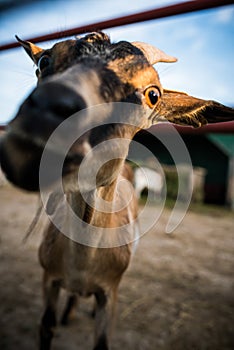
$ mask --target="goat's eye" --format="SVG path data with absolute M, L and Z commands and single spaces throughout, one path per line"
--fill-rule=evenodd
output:
M 39 60 L 37 66 L 38 64 L 38 68 L 40 72 L 41 71 L 50 65 L 51 59 L 51 57 L 47 55 L 42 56 Z
M 144 93 L 146 101 L 146 102 L 150 108 L 153 108 L 157 103 L 161 95 L 159 89 L 156 87 L 150 87 L 146 89 Z

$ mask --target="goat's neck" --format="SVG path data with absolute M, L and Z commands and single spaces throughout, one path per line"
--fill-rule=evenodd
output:
M 125 185 L 128 186 L 125 180 L 125 183 L 119 180 L 123 179 L 121 173 L 123 169 L 124 163 L 128 153 L 129 145 L 130 141 L 138 130 L 137 127 L 127 126 L 124 128 L 119 128 L 118 132 L 116 136 L 115 147 L 121 149 L 120 153 L 120 158 L 111 159 L 111 160 L 103 164 L 96 176 L 96 188 L 82 193 L 82 189 L 72 194 L 72 200 L 71 205 L 76 215 L 85 222 L 98 227 L 102 227 L 106 228 L 111 227 L 118 227 L 121 217 L 120 208 L 123 215 L 125 211 L 121 209 L 126 207 L 125 202 L 127 202 Z M 95 159 L 90 158 L 90 166 L 95 163 Z M 120 144 L 119 139 L 124 139 L 125 142 Z M 88 174 L 85 180 L 85 186 L 89 178 Z M 117 211 L 119 215 L 115 215 Z
M 87 223 L 92 223 L 97 226 L 104 227 L 114 227 L 112 222 L 113 216 L 111 212 L 114 212 L 114 207 L 120 199 L 117 192 L 117 187 L 118 181 L 121 176 L 121 172 L 124 164 L 124 160 L 115 160 L 110 163 L 106 163 L 100 171 L 99 178 L 101 178 L 102 174 L 108 172 L 111 167 L 112 176 L 110 178 L 110 183 L 103 184 L 95 189 L 90 191 L 86 193 L 82 193 L 79 191 L 71 193 L 71 204 L 72 208 L 78 217 Z M 103 207 L 106 210 L 102 211 Z

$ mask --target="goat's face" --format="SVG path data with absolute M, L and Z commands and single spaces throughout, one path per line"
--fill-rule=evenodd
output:
M 96 105 L 117 102 L 128 102 L 141 106 L 142 114 L 136 113 L 132 124 L 132 115 L 126 115 L 124 120 L 125 126 L 122 125 L 123 119 L 118 123 L 113 124 L 112 115 L 113 110 L 107 107 L 99 121 L 106 125 L 93 128 L 92 120 L 87 116 L 77 117 L 75 128 L 79 133 L 85 123 L 83 135 L 72 145 L 65 160 L 64 174 L 72 172 L 77 168 L 89 150 L 98 142 L 112 138 L 119 137 L 131 139 L 139 129 L 148 127 L 160 120 L 167 120 L 174 123 L 197 126 L 212 122 L 224 121 L 233 119 L 233 110 L 211 101 L 206 101 L 194 98 L 182 93 L 163 89 L 160 82 L 158 75 L 152 65 L 158 62 L 174 62 L 176 59 L 147 44 L 137 42 L 133 43 L 123 42 L 112 44 L 107 36 L 102 33 L 92 33 L 80 39 L 61 42 L 55 45 L 49 50 L 44 50 L 31 43 L 18 39 L 37 66 L 38 85 L 21 106 L 14 120 L 10 123 L 8 131 L 1 144 L 1 164 L 10 181 L 21 187 L 31 190 L 38 190 L 38 177 L 40 161 L 43 150 L 50 136 L 61 123 L 75 113 Z M 99 185 L 113 181 L 113 177 L 105 172 L 106 176 L 105 181 Z M 59 151 L 51 150 L 54 158 L 59 157 Z

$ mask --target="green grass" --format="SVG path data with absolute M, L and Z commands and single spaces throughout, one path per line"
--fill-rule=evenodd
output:
M 234 211 L 227 207 L 219 205 L 206 204 L 202 203 L 197 203 L 191 202 L 189 206 L 189 207 L 188 211 L 203 215 L 207 215 L 216 217 L 229 216 L 233 216 L 234 219 Z M 165 204 L 165 208 L 172 210 L 175 204 L 175 200 L 173 199 L 167 198 Z M 147 198 L 147 196 L 142 195 L 139 201 L 139 205 L 145 205 Z M 152 203 L 153 207 L 154 203 Z M 156 202 L 155 205 L 157 205 Z

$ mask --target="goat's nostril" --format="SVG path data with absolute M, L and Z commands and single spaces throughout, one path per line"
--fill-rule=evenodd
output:
M 82 97 L 79 95 L 75 94 L 75 96 L 68 95 L 70 96 L 63 95 L 59 96 L 57 102 L 51 105 L 51 107 L 52 111 L 58 116 L 63 117 L 61 118 L 66 118 L 83 109 L 86 108 L 86 104 Z
M 38 107 L 39 109 L 51 112 L 56 116 L 64 119 L 81 110 L 86 108 L 86 104 L 83 98 L 73 90 L 66 86 L 59 83 L 52 82 L 48 82 L 41 85 L 33 92 L 29 100 L 34 103 L 34 107 Z

